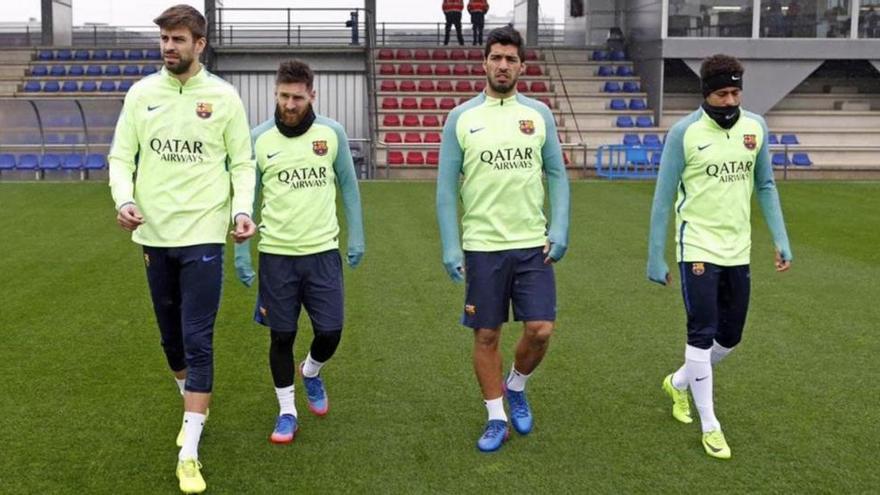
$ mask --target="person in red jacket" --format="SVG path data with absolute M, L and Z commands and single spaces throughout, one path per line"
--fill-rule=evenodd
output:
M 467 7 L 467 9 L 470 14 L 473 31 L 473 46 L 481 46 L 483 43 L 483 31 L 486 13 L 489 9 L 488 0 L 469 0 Z
M 458 42 L 462 47 L 464 44 L 464 40 L 461 31 L 461 26 L 462 12 L 464 8 L 464 0 L 443 0 L 442 7 L 445 17 L 445 33 L 444 46 L 448 45 L 450 36 L 451 26 L 455 26 Z

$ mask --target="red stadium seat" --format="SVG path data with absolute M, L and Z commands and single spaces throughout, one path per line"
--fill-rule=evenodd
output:
M 458 81 L 455 86 L 455 92 L 473 92 L 474 90 L 472 85 L 470 81 Z
M 386 114 L 383 118 L 383 126 L 388 127 L 400 127 L 400 121 L 398 116 L 394 114 Z
M 405 48 L 401 48 L 396 50 L 396 59 L 399 60 L 408 60 L 412 59 L 412 54 L 411 50 Z
M 405 127 L 416 127 L 420 126 L 420 124 L 418 116 L 411 114 L 407 114 L 409 115 L 405 115 L 402 124 Z
M 453 75 L 458 76 L 465 76 L 469 74 L 469 71 L 467 66 L 463 64 L 455 64 L 453 68 Z
M 392 60 L 394 57 L 393 51 L 390 49 L 380 49 L 378 55 L 378 59 L 381 60 Z
M 474 91 L 478 92 L 482 92 L 485 88 L 486 84 L 486 80 L 479 80 L 474 83 Z
M 407 132 L 404 138 L 404 142 L 410 144 L 421 144 L 422 140 L 421 135 L 418 133 Z
M 401 100 L 400 107 L 405 110 L 412 110 L 418 108 L 418 104 L 416 98 L 412 97 L 406 97 Z
M 399 91 L 404 92 L 412 92 L 416 91 L 416 86 L 414 81 L 409 80 L 405 80 L 400 82 Z
M 422 153 L 417 151 L 409 151 L 406 156 L 406 165 L 424 165 L 424 157 Z
M 451 71 L 449 65 L 445 64 L 437 64 L 434 69 L 434 74 L 438 76 L 447 76 L 451 74 Z
M 380 87 L 380 91 L 397 91 L 397 85 L 395 81 L 393 80 L 383 80 L 381 83 Z
M 430 76 L 434 74 L 433 67 L 429 64 L 419 64 L 416 70 L 416 74 L 422 76 Z
M 432 52 L 432 60 L 448 60 L 448 55 L 446 50 L 444 49 L 434 49 Z
M 440 92 L 452 92 L 453 90 L 452 82 L 448 80 L 440 80 L 437 84 L 437 91 Z
M 442 98 L 439 103 L 439 108 L 443 110 L 449 110 L 453 109 L 456 105 L 455 100 L 452 98 L 445 97 L 447 98 Z
M 399 109 L 398 99 L 394 97 L 386 97 L 382 99 L 381 107 L 386 110 L 391 109 Z
M 439 120 L 436 115 L 424 115 L 422 125 L 425 127 L 440 127 L 441 125 Z
M 430 54 L 428 50 L 424 49 L 416 49 L 414 52 L 414 59 L 417 60 L 429 60 L 430 58 Z
M 470 69 L 471 75 L 480 76 L 485 76 L 486 74 L 485 70 L 481 64 L 473 64 Z
M 425 143 L 432 144 L 440 143 L 441 141 L 441 137 L 439 133 L 435 132 L 429 132 L 425 134 L 424 141 Z
M 402 142 L 400 134 L 396 132 L 390 132 L 385 134 L 385 142 L 388 143 L 400 143 Z
M 431 92 L 435 91 L 434 84 L 432 80 L 420 80 L 418 86 L 418 91 L 423 92 Z
M 398 151 L 388 151 L 387 156 L 387 161 L 389 165 L 402 165 L 405 161 L 402 152 Z
M 381 74 L 379 75 L 395 75 L 396 71 L 394 66 L 390 64 L 381 64 L 379 73 Z
M 398 75 L 405 76 L 414 75 L 414 69 L 412 65 L 408 63 L 403 63 L 398 66 L 397 71 Z
M 516 87 L 518 92 L 527 92 L 528 90 L 528 86 L 526 82 L 521 80 L 519 82 L 518 80 Z
M 483 60 L 483 53 L 481 50 L 477 49 L 471 49 L 468 51 L 467 58 L 469 60 L 475 61 L 479 61 Z
M 533 81 L 530 85 L 530 91 L 536 93 L 544 93 L 549 91 L 544 81 Z
M 427 153 L 426 164 L 429 165 L 435 165 L 435 166 L 439 164 L 439 150 L 429 150 Z
M 452 49 L 450 53 L 450 59 L 453 60 L 465 60 L 467 59 L 467 55 L 464 50 L 460 49 Z
M 419 108 L 423 110 L 437 110 L 437 105 L 436 100 L 432 97 L 425 97 L 420 100 Z
M 530 76 L 539 76 L 543 74 L 543 72 L 540 65 L 527 65 L 526 68 L 525 75 Z
M 526 59 L 527 61 L 531 61 L 538 60 L 538 55 L 536 51 L 534 50 L 526 50 Z

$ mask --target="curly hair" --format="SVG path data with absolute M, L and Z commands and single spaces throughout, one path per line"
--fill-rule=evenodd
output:
M 292 59 L 280 63 L 276 76 L 276 84 L 297 83 L 304 83 L 309 90 L 313 88 L 314 74 L 308 64 L 300 60 Z
M 700 78 L 705 81 L 715 75 L 729 73 L 736 73 L 743 74 L 745 70 L 741 63 L 734 57 L 722 54 L 715 54 L 703 60 L 700 71 Z

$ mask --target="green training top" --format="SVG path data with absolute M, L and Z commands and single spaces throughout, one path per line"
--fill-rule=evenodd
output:
M 134 202 L 146 221 L 132 233 L 132 241 L 144 245 L 158 247 L 176 247 L 210 243 L 225 243 L 231 216 L 252 213 L 255 177 L 249 129 L 244 107 L 234 87 L 203 68 L 183 85 L 163 67 L 161 71 L 136 82 L 128 92 L 118 120 L 109 156 L 110 187 L 116 208 Z

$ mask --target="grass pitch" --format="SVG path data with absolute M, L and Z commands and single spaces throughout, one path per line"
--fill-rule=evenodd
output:
M 255 292 L 235 281 L 230 250 L 222 303 L 215 334 L 215 398 L 200 450 L 209 493 L 868 493 L 880 486 L 876 450 L 880 436 L 878 392 L 880 243 L 880 183 L 782 183 L 780 192 L 795 257 L 791 273 L 774 274 L 772 246 L 758 207 L 754 207 L 752 301 L 743 343 L 716 371 L 716 409 L 734 454 L 731 461 L 712 460 L 702 452 L 698 423 L 683 426 L 673 420 L 659 383 L 683 360 L 684 312 L 677 282 L 665 289 L 645 281 L 646 242 L 652 183 L 572 183 L 573 203 L 570 249 L 557 269 L 560 320 L 547 357 L 528 385 L 537 425 L 529 437 L 513 436 L 499 453 L 485 455 L 474 447 L 486 416 L 470 363 L 471 334 L 456 323 L 463 303 L 463 286 L 450 283 L 441 267 L 432 183 L 363 183 L 368 249 L 362 268 L 346 271 L 347 322 L 340 349 L 324 372 L 331 404 L 329 416 L 319 420 L 308 413 L 301 381 L 296 383 L 301 429 L 292 446 L 273 446 L 267 441 L 277 409 L 268 368 L 267 331 L 251 322 Z M 140 251 L 117 226 L 105 184 L 0 183 L 0 493 L 177 493 L 174 440 L 181 417 L 181 401 L 166 366 L 148 296 Z M 504 327 L 505 370 L 509 367 L 518 326 Z M 304 317 L 296 349 L 297 360 L 306 354 L 312 331 Z

